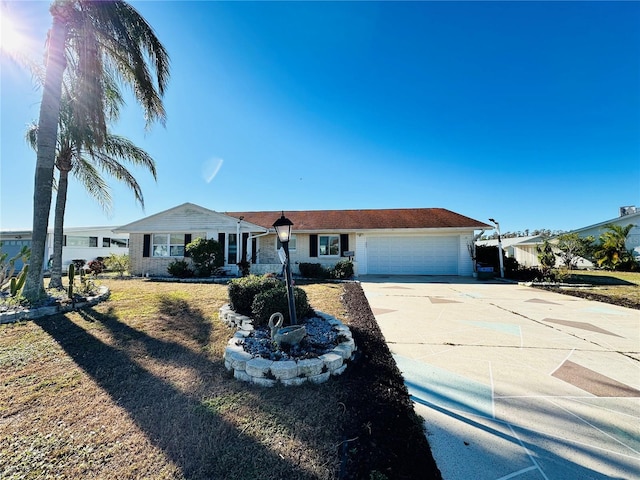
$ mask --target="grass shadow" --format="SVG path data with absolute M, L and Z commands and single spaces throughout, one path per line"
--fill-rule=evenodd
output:
M 578 274 L 572 273 L 568 281 L 571 283 L 586 284 L 603 286 L 601 285 L 616 286 L 634 286 L 637 284 L 619 277 L 613 276 L 593 275 L 580 273 Z
M 158 299 L 158 311 L 168 328 L 177 331 L 188 332 L 188 335 L 201 346 L 205 346 L 208 342 L 211 331 L 211 323 L 204 317 L 203 312 L 198 309 L 191 306 L 187 300 L 179 298 L 172 298 L 167 296 L 163 296 Z
M 51 336 L 74 362 L 92 378 L 129 416 L 153 444 L 160 448 L 169 460 L 179 467 L 186 479 L 204 479 L 223 478 L 244 479 L 317 478 L 302 467 L 284 459 L 206 406 L 197 395 L 186 393 L 168 381 L 152 373 L 138 362 L 140 352 L 160 361 L 177 364 L 195 369 L 200 377 L 209 375 L 211 381 L 223 368 L 221 361 L 213 361 L 178 343 L 154 338 L 121 322 L 113 312 L 101 313 L 90 308 L 79 312 L 83 319 L 103 324 L 114 339 L 114 345 L 107 344 L 65 315 L 38 319 L 34 322 Z

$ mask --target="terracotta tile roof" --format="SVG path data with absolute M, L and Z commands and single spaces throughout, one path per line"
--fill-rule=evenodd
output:
M 463 228 L 484 229 L 493 227 L 484 223 L 442 208 L 409 208 L 407 209 L 384 209 L 288 211 L 283 212 L 294 224 L 293 229 L 300 231 L 329 230 L 403 229 L 408 228 Z M 236 218 L 243 217 L 245 221 L 268 228 L 279 218 L 282 212 L 266 211 L 259 212 L 224 212 L 225 214 Z

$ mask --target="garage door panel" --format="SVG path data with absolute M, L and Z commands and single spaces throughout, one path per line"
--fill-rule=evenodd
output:
M 456 275 L 458 271 L 458 237 L 453 236 L 441 237 L 432 237 L 424 236 L 420 237 L 385 236 L 367 238 L 367 264 L 368 272 L 372 274 L 412 274 L 435 275 Z

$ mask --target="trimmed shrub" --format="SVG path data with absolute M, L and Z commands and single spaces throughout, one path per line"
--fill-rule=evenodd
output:
M 100 274 L 101 273 L 106 269 L 105 264 L 102 258 L 100 257 L 99 257 L 94 260 L 91 261 L 87 264 L 88 270 L 91 274 L 96 275 Z
M 354 276 L 354 272 L 353 263 L 348 260 L 339 261 L 331 271 L 331 277 L 337 279 L 348 279 Z
M 206 239 L 199 237 L 193 241 L 186 245 L 185 249 L 188 256 L 190 256 L 196 273 L 199 277 L 211 277 L 216 271 L 216 270 L 224 265 L 224 260 L 223 247 L 220 243 L 213 239 Z
M 179 278 L 187 278 L 191 277 L 195 274 L 191 269 L 188 262 L 184 260 L 173 260 L 168 266 L 167 270 L 170 275 Z
M 301 276 L 308 278 L 315 278 L 324 279 L 329 277 L 330 275 L 329 271 L 324 268 L 320 263 L 303 263 L 305 262 L 299 264 Z
M 129 255 L 125 254 L 116 254 L 112 253 L 110 256 L 105 259 L 105 264 L 109 270 L 118 272 L 121 278 L 124 274 L 124 272 L 129 270 L 130 264 L 130 259 Z
M 286 286 L 282 285 L 262 292 L 255 296 L 252 306 L 252 316 L 254 326 L 265 325 L 273 313 L 280 312 L 284 318 L 284 324 L 291 324 Z M 301 320 L 310 316 L 313 311 L 308 302 L 306 292 L 300 288 L 294 286 L 294 300 L 297 318 Z
M 231 308 L 236 312 L 244 315 L 251 316 L 252 312 L 251 307 L 256 295 L 265 291 L 283 285 L 280 281 L 275 278 L 267 276 L 248 275 L 248 276 L 230 280 L 228 291 Z

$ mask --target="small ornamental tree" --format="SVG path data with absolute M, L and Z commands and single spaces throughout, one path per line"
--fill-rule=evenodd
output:
M 536 246 L 536 249 L 544 278 L 548 278 L 551 271 L 555 265 L 556 262 L 556 258 L 551 245 L 548 240 L 544 240 L 543 244 L 540 246 Z
M 112 253 L 111 255 L 104 260 L 106 267 L 110 270 L 118 272 L 120 277 L 124 276 L 124 272 L 129 270 L 130 264 L 130 260 L 129 255 L 125 254 L 116 254 Z
M 593 244 L 595 240 L 594 236 L 581 237 L 576 233 L 566 233 L 557 237 L 557 242 L 556 246 L 560 251 L 559 255 L 564 265 L 570 269 L 576 269 L 579 258 L 591 259 L 593 255 Z
M 185 246 L 186 254 L 191 258 L 197 276 L 202 277 L 208 277 L 213 275 L 216 269 L 224 265 L 224 257 L 223 246 L 217 241 L 213 239 L 205 239 L 200 237 Z

